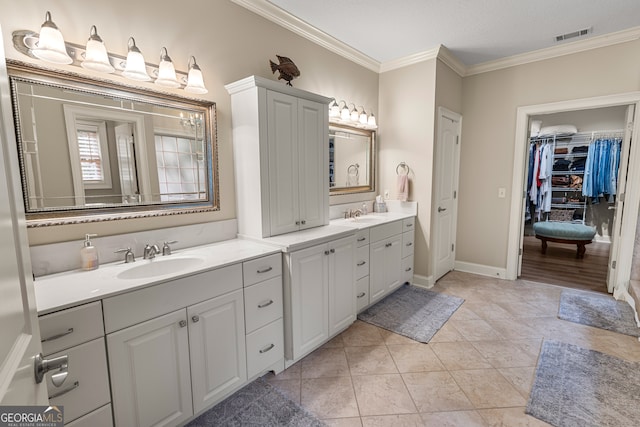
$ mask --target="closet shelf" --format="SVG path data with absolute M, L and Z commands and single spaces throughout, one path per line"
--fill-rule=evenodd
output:
M 552 209 L 553 208 L 557 208 L 576 209 L 581 209 L 585 207 L 584 203 L 562 203 L 560 204 L 551 204 Z
M 552 191 L 555 192 L 581 192 L 582 188 L 561 187 L 552 187 Z
M 580 175 L 584 174 L 584 171 L 554 171 L 553 170 L 552 175 L 555 176 L 561 175 L 559 176 L 566 175 Z

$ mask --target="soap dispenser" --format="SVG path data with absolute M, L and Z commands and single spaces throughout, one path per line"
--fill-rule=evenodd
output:
M 98 252 L 96 248 L 92 245 L 90 238 L 97 237 L 97 234 L 86 234 L 83 248 L 80 250 L 81 260 L 81 266 L 82 270 L 92 270 L 97 269 L 99 265 L 98 256 Z

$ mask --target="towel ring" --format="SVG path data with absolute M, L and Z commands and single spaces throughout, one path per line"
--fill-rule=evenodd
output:
M 353 164 L 349 166 L 347 172 L 348 175 L 354 175 L 354 173 L 357 177 L 359 174 L 359 164 Z
M 404 174 L 407 175 L 410 173 L 410 169 L 408 165 L 404 162 L 402 162 L 397 165 L 396 170 L 397 175 L 401 175 L 399 171 L 401 167 L 405 172 Z

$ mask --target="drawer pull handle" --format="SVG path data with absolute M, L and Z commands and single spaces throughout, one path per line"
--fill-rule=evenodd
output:
M 408 268 L 404 270 L 407 272 L 408 272 L 412 270 L 411 266 L 410 268 L 409 266 Z
M 73 390 L 78 387 L 79 387 L 79 381 L 75 381 L 72 385 L 65 389 L 53 394 L 48 396 L 49 399 L 53 399 L 61 396 Z
M 358 263 L 357 262 L 357 266 L 362 266 L 366 264 L 366 261 L 362 261 Z
M 405 245 L 409 247 L 410 245 L 411 247 L 413 243 L 411 242 L 409 242 Z
M 413 227 L 413 224 L 406 224 L 406 227 Z
M 179 321 L 179 325 L 182 329 L 183 328 L 187 326 L 187 322 L 186 320 L 183 320 Z
M 392 243 L 387 243 L 386 242 L 385 247 L 391 247 L 392 245 Z
M 274 269 L 270 266 L 259 270 L 257 270 L 257 273 L 260 274 L 268 272 Z
M 199 316 L 197 315 L 193 315 L 191 319 L 192 319 L 193 323 L 197 323 L 199 320 Z
M 262 303 L 258 305 L 258 308 L 264 308 L 274 303 L 274 301 L 272 300 L 267 301 L 269 302 Z
M 264 348 L 260 350 L 258 352 L 262 354 L 267 352 L 274 348 L 276 346 L 272 343 L 270 344 Z
M 68 330 L 62 333 L 46 338 L 42 339 L 41 342 L 46 342 L 55 340 L 61 338 L 74 332 L 74 330 L 73 328 L 69 328 Z
M 361 242 L 366 240 L 366 237 L 361 237 L 356 240 L 359 242 Z
M 357 298 L 361 298 L 365 296 L 366 294 L 365 292 L 361 292 L 361 293 L 357 295 Z

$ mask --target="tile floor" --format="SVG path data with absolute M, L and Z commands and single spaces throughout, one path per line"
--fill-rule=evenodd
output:
M 484 426 L 549 426 L 543 422 L 524 413 L 543 338 L 559 340 L 606 353 L 631 361 L 640 361 L 640 342 L 636 338 L 557 319 L 559 299 L 562 288 L 523 281 L 507 281 L 452 271 L 437 282 L 433 290 L 465 298 L 465 302 L 428 344 L 422 344 L 358 320 L 348 329 L 279 375 L 267 377 L 270 382 L 328 425 L 344 427 L 403 426 Z

